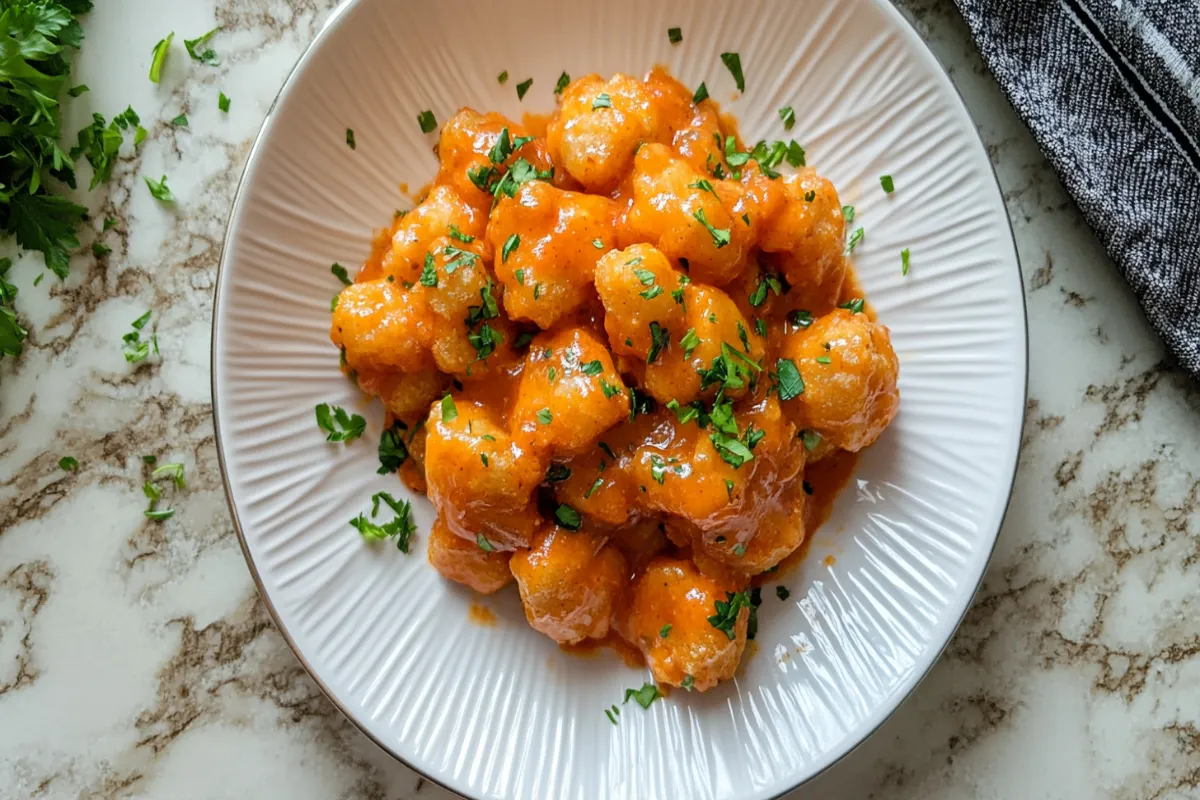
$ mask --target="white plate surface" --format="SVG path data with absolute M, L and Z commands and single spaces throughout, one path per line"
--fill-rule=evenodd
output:
M 429 777 L 468 797 L 572 800 L 775 797 L 811 777 L 860 742 L 889 715 L 936 659 L 970 601 L 992 549 L 1010 493 L 1025 397 L 1026 333 L 1019 269 L 1004 206 L 975 129 L 946 75 L 907 23 L 884 0 L 731 2 L 608 0 L 604 3 L 358 0 L 339 8 L 290 77 L 252 153 L 232 214 L 218 288 L 214 327 L 214 404 L 227 488 L 248 559 L 275 618 L 306 666 L 345 713 L 382 746 Z M 740 118 L 747 141 L 784 136 L 776 109 L 791 104 L 810 163 L 832 179 L 866 231 L 856 268 L 899 353 L 902 407 L 893 425 L 864 458 L 802 567 L 787 576 L 789 602 L 764 591 L 757 650 L 737 679 L 703 695 L 676 694 L 644 711 L 630 703 L 615 728 L 601 712 L 648 677 L 611 659 L 568 656 L 526 626 L 514 590 L 488 600 L 500 623 L 486 628 L 467 620 L 471 594 L 439 578 L 423 555 L 433 511 L 423 497 L 415 503 L 420 532 L 412 555 L 366 546 L 346 522 L 368 506 L 371 492 L 399 487 L 395 477 L 375 474 L 382 411 L 342 378 L 328 334 L 332 262 L 355 265 L 365 258 L 372 230 L 405 205 L 397 185 L 422 186 L 434 175 L 433 136 L 420 133 L 415 117 L 427 107 L 443 122 L 462 104 L 509 114 L 553 109 L 553 87 L 560 71 L 640 74 L 660 62 L 691 87 L 705 80 L 713 97 Z M 322 401 L 360 410 L 371 423 L 366 437 L 350 446 L 326 444 L 314 423 L 313 407 Z M 718 55 L 739 51 L 748 87 L 740 99 Z M 901 277 L 900 250 L 912 250 L 911 274 Z M 530 76 L 535 82 L 522 103 L 513 87 Z M 896 193 L 885 197 L 877 179 L 894 175 Z M 682 27 L 683 44 L 669 45 L 667 28 Z M 357 150 L 345 145 L 345 128 L 355 129 Z

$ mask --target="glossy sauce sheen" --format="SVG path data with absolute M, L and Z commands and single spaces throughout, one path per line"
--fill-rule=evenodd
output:
M 408 452 L 398 474 L 413 491 L 426 492 L 439 513 L 428 539 L 429 560 L 442 575 L 486 595 L 516 582 L 530 626 L 577 653 L 611 643 L 628 663 L 647 662 L 660 685 L 703 691 L 734 675 L 754 626 L 749 587 L 776 582 L 798 561 L 854 469 L 857 453 L 874 442 L 898 411 L 897 364 L 886 327 L 875 320 L 845 255 L 846 224 L 835 188 L 810 167 L 791 168 L 765 146 L 749 156 L 732 119 L 657 68 L 643 79 L 623 75 L 579 77 L 562 91 L 556 113 L 513 120 L 464 108 L 440 127 L 438 173 L 414 207 L 380 231 L 354 284 L 341 292 L 332 314 L 331 339 L 342 351 L 345 372 L 383 403 Z

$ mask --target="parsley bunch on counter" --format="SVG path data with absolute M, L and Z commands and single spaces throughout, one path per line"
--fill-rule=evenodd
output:
M 49 176 L 75 188 L 74 159 L 60 147 L 61 129 L 60 99 L 69 92 L 73 97 L 87 88 L 70 86 L 71 53 L 82 45 L 83 31 L 77 17 L 92 8 L 92 0 L 0 0 L 0 228 L 4 239 L 14 235 L 21 248 L 42 252 L 47 267 L 62 278 L 68 274 L 70 253 L 80 247 L 76 232 L 85 217 L 86 209 L 54 191 L 45 181 Z M 15 355 L 25 334 L 10 311 L 10 298 L 0 298 L 0 340 L 6 343 L 2 352 Z

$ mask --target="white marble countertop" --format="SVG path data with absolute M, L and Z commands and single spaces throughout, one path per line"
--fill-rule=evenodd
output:
M 30 337 L 22 359 L 0 361 L 0 797 L 449 798 L 387 757 L 339 715 L 304 672 L 266 617 L 237 544 L 222 492 L 210 417 L 209 332 L 213 285 L 226 215 L 252 139 L 285 76 L 335 0 L 107 0 L 90 15 L 76 77 L 92 90 L 71 104 L 66 129 L 76 130 L 93 110 L 110 117 L 132 103 L 150 132 L 136 155 L 127 145 L 110 188 L 85 195 L 97 229 L 106 215 L 119 221 L 102 239 L 114 250 L 105 261 L 78 255 L 65 285 L 43 272 L 39 256 L 21 258 L 10 274 Z M 871 740 L 794 798 L 1093 798 L 1195 797 L 1200 790 L 1200 543 L 1200 415 L 1200 391 L 1169 363 L 1129 292 L 975 54 L 965 27 L 948 0 L 909 0 L 906 10 L 947 66 L 981 129 L 1002 184 L 1022 258 L 1030 322 L 1031 374 L 1025 445 L 1012 506 L 980 595 L 939 663 L 914 694 Z M 147 523 L 141 489 L 145 454 L 186 464 L 188 487 L 166 524 Z M 121 336 L 148 307 L 153 309 L 162 355 L 132 368 L 121 356 Z M 218 24 L 221 65 L 203 68 L 186 57 L 180 43 Z M 172 29 L 177 43 L 160 86 L 146 80 L 152 45 Z M 179 202 L 173 210 L 152 200 L 141 178 L 166 173 Z M 77 474 L 58 469 L 62 455 L 79 458 Z M 219 90 L 233 99 L 227 116 L 216 108 Z M 166 122 L 183 111 L 191 122 L 185 131 Z

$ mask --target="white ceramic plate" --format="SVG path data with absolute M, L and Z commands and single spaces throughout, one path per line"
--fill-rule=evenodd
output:
M 1026 333 L 1019 269 L 1004 206 L 976 131 L 948 78 L 912 29 L 887 2 L 610 0 L 603 3 L 359 0 L 336 11 L 287 82 L 251 154 L 229 226 L 215 305 L 213 383 L 217 436 L 233 514 L 261 592 L 301 660 L 338 706 L 382 747 L 437 782 L 469 797 L 572 800 L 772 797 L 809 779 L 855 746 L 889 715 L 934 662 L 970 602 L 993 546 L 1010 493 L 1025 399 Z M 867 236 L 857 252 L 857 270 L 900 356 L 901 413 L 868 454 L 801 568 L 785 578 L 793 593 L 785 604 L 765 591 L 757 650 L 737 679 L 703 695 L 678 693 L 644 711 L 630 703 L 614 728 L 602 711 L 647 677 L 607 657 L 583 659 L 565 654 L 525 624 L 515 590 L 487 601 L 500 619 L 494 628 L 468 622 L 469 593 L 439 578 L 423 555 L 433 511 L 422 497 L 415 503 L 420 532 L 412 555 L 366 545 L 347 524 L 381 488 L 397 492 L 397 479 L 375 474 L 382 412 L 342 377 L 328 336 L 331 262 L 361 263 L 372 233 L 404 202 L 397 185 L 421 186 L 435 174 L 434 136 L 420 133 L 416 115 L 428 107 L 444 122 L 461 105 L 504 112 L 551 111 L 559 73 L 643 73 L 660 62 L 691 87 L 705 80 L 713 97 L 740 118 L 746 140 L 783 136 L 777 108 L 796 108 L 794 136 L 857 212 Z M 371 423 L 366 438 L 349 446 L 327 444 L 314 424 L 313 407 L 323 401 L 361 410 Z M 737 100 L 720 52 L 740 51 L 747 92 Z M 534 85 L 521 103 L 513 87 L 530 76 Z M 912 250 L 911 274 L 901 277 L 901 249 Z M 894 175 L 896 194 L 884 196 L 878 178 Z M 669 45 L 667 28 L 682 27 L 683 43 Z M 356 132 L 357 150 L 346 147 L 345 129 Z

